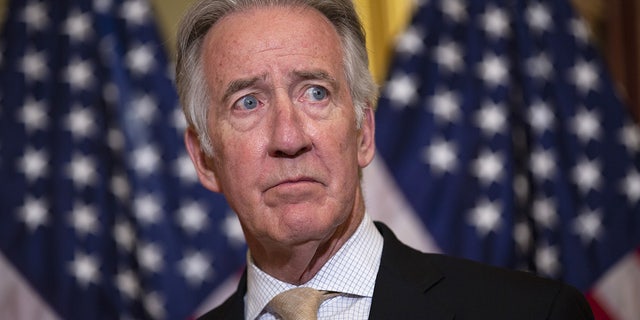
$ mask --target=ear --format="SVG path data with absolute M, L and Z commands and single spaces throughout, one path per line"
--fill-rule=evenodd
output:
M 360 127 L 358 138 L 358 163 L 361 169 L 365 167 L 372 161 L 375 153 L 375 127 L 374 112 L 372 107 L 368 106 L 365 110 L 365 113 L 361 128 Z
M 196 170 L 199 180 L 204 187 L 214 192 L 222 192 L 213 169 L 213 159 L 208 157 L 201 146 L 200 141 L 197 135 L 193 129 L 189 128 L 185 133 L 184 139 L 187 150 Z

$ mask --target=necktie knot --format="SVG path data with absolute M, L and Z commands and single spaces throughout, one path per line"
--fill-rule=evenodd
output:
M 278 315 L 284 320 L 313 320 L 317 319 L 317 315 L 318 309 L 322 302 L 339 294 L 326 291 L 320 291 L 312 288 L 304 287 L 300 287 L 285 291 L 275 296 L 267 305 L 268 310 Z

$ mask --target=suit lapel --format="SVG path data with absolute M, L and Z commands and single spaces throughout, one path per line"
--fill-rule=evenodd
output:
M 424 317 L 429 319 L 438 320 L 453 319 L 454 315 L 451 311 L 447 309 L 446 304 L 441 302 L 434 289 L 445 278 L 442 274 L 433 264 L 429 263 L 428 258 L 423 254 L 401 243 L 387 226 L 376 221 L 377 227 L 383 236 L 384 244 L 380 267 L 376 281 L 369 319 L 392 319 Z
M 220 319 L 229 320 L 240 319 L 244 319 L 244 297 L 246 293 L 247 287 L 247 275 L 246 268 L 240 280 L 236 291 L 221 305 L 213 311 L 218 312 L 210 317 L 205 317 L 202 319 Z

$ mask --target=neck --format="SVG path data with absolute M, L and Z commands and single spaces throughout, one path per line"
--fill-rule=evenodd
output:
M 364 217 L 364 206 L 361 201 L 357 201 L 351 214 L 343 223 L 339 225 L 324 239 L 310 241 L 293 246 L 273 246 L 267 247 L 256 241 L 248 241 L 248 243 L 254 263 L 263 271 L 277 279 L 291 284 L 298 285 L 304 284 L 313 278 L 330 258 L 334 255 L 355 232 Z

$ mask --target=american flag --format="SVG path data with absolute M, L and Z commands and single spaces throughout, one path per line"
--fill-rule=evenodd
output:
M 586 292 L 599 319 L 638 319 L 640 292 L 640 130 L 616 94 L 614 86 L 590 39 L 588 28 L 575 14 L 568 1 L 546 0 L 433 0 L 420 3 L 408 28 L 397 40 L 395 54 L 376 114 L 376 134 L 379 160 L 391 179 L 387 183 L 398 187 L 406 207 L 425 228 L 432 249 L 505 267 L 530 270 L 546 277 L 561 279 Z
M 185 125 L 172 80 L 172 69 L 153 21 L 152 6 L 145 0 L 19 0 L 10 2 L 1 40 L 0 97 L 0 319 L 185 319 L 192 316 L 201 302 L 244 264 L 246 250 L 238 222 L 222 197 L 214 195 L 200 186 L 181 140 Z

